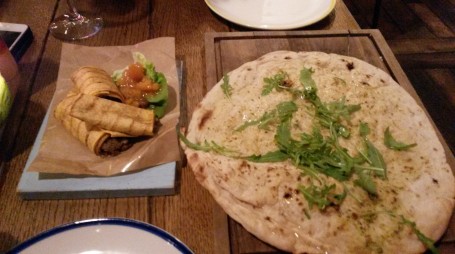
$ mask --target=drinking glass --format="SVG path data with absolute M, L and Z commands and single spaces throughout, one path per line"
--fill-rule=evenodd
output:
M 73 0 L 66 0 L 68 7 L 69 11 L 61 16 L 58 17 L 50 24 L 49 29 L 52 35 L 57 38 L 63 40 L 78 40 L 82 39 L 87 38 L 94 35 L 102 29 L 103 25 L 103 19 L 100 17 L 89 17 L 81 15 L 77 10 L 74 5 Z

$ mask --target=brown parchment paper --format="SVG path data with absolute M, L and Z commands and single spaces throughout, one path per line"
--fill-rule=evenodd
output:
M 56 90 L 50 106 L 49 119 L 41 142 L 39 151 L 35 159 L 31 164 L 28 171 L 52 173 L 63 173 L 77 175 L 90 175 L 107 176 L 149 168 L 160 164 L 180 160 L 180 155 L 176 127 L 180 113 L 179 86 L 175 58 L 175 39 L 166 37 L 149 40 L 129 46 L 90 47 L 63 43 L 60 65 L 56 86 Z M 132 56 L 133 51 L 141 52 L 151 62 L 155 65 L 156 71 L 164 73 L 169 86 L 169 101 L 165 116 L 160 120 L 161 124 L 155 136 L 134 144 L 130 149 L 114 157 L 98 157 L 76 138 L 72 136 L 54 116 L 53 113 L 56 106 L 74 86 L 70 79 L 72 72 L 82 66 L 96 66 L 111 73 L 115 70 L 121 69 L 134 62 Z

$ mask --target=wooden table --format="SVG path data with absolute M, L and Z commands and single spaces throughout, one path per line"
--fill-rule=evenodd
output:
M 181 171 L 178 194 L 172 196 L 69 200 L 48 200 L 24 201 L 16 194 L 16 188 L 32 146 L 55 89 L 62 43 L 49 35 L 47 27 L 52 19 L 66 10 L 65 1 L 51 0 L 32 1 L 18 0 L 0 0 L 0 21 L 5 22 L 29 24 L 35 36 L 33 44 L 19 63 L 22 78 L 19 91 L 0 146 L 1 151 L 5 159 L 5 165 L 0 180 L 0 252 L 4 252 L 21 242 L 39 233 L 55 226 L 83 219 L 106 217 L 124 217 L 151 223 L 168 231 L 184 242 L 196 253 L 248 253 L 275 250 L 252 236 L 245 231 L 238 233 L 229 240 L 229 233 L 225 215 L 221 214 L 210 194 L 198 184 L 189 168 L 184 167 Z M 196 105 L 204 96 L 206 88 L 204 52 L 204 34 L 210 32 L 246 31 L 249 30 L 230 23 L 212 13 L 203 1 L 189 0 L 122 1 L 116 0 L 76 1 L 81 11 L 102 14 L 106 23 L 101 33 L 94 37 L 76 43 L 91 46 L 126 45 L 133 44 L 152 38 L 167 36 L 176 37 L 176 56 L 183 60 L 186 66 L 184 80 L 187 85 L 187 110 L 186 119 L 190 117 Z M 303 29 L 308 30 L 317 30 L 358 29 L 359 27 L 342 1 L 337 1 L 334 12 L 321 22 Z

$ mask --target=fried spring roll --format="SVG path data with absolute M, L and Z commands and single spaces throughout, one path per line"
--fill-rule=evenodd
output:
M 101 69 L 94 67 L 82 67 L 72 73 L 71 79 L 80 93 L 85 94 L 96 96 L 121 102 L 124 102 L 124 97 L 107 72 Z
M 75 100 L 71 108 L 70 115 L 87 123 L 106 130 L 122 133 L 133 136 L 153 136 L 154 120 L 154 112 L 150 110 L 139 108 L 125 104 L 88 95 L 80 94 Z
M 58 104 L 54 112 L 54 116 L 61 121 L 64 126 L 71 134 L 77 138 L 93 152 L 97 155 L 106 156 L 112 156 L 128 149 L 134 143 L 128 138 L 131 136 L 121 133 L 103 130 L 69 115 L 74 101 L 79 97 L 76 95 L 67 97 Z

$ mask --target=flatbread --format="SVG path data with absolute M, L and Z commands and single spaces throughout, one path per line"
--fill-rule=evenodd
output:
M 412 97 L 387 74 L 378 68 L 356 58 L 319 52 L 299 52 L 279 51 L 270 53 L 254 61 L 246 63 L 235 70 L 227 74 L 229 87 L 226 89 L 226 80 L 220 80 L 198 105 L 189 124 L 186 136 L 190 143 L 212 148 L 204 150 L 182 143 L 190 166 L 199 182 L 208 190 L 229 216 L 243 225 L 245 229 L 264 241 L 280 249 L 295 253 L 398 253 L 422 253 L 427 248 L 418 237 L 418 232 L 433 240 L 439 239 L 447 227 L 454 205 L 455 186 L 453 174 L 447 162 L 443 148 L 428 118 Z M 316 120 L 308 100 L 296 98 L 292 93 L 275 90 L 265 96 L 261 94 L 264 87 L 264 79 L 283 71 L 287 74 L 292 87 L 298 85 L 301 68 L 313 69 L 312 77 L 316 84 L 321 101 L 330 102 L 344 97 L 347 103 L 360 105 L 362 109 L 353 113 L 350 120 L 344 122 L 353 134 L 347 139 L 340 138 L 339 142 L 352 156 L 358 153 L 364 141 L 357 131 L 362 122 L 370 127 L 368 138 L 382 155 L 387 167 L 387 179 L 373 178 L 377 188 L 377 196 L 373 196 L 354 183 L 354 177 L 341 182 L 323 174 L 317 174 L 327 185 L 334 184 L 336 190 L 349 190 L 342 204 L 327 207 L 321 211 L 316 205 L 311 206 L 299 190 L 299 186 L 309 186 L 315 179 L 295 166 L 291 160 L 263 163 L 253 162 L 242 158 L 253 155 L 263 155 L 278 149 L 275 140 L 276 124 L 260 129 L 256 124 L 241 131 L 234 131 L 246 123 L 259 119 L 267 112 L 273 111 L 279 103 L 293 100 L 299 108 L 292 118 L 292 135 L 296 138 L 302 133 L 311 133 Z M 388 127 L 396 140 L 418 145 L 402 152 L 384 146 L 384 132 Z M 220 147 L 228 151 L 236 151 L 232 157 L 220 151 Z

